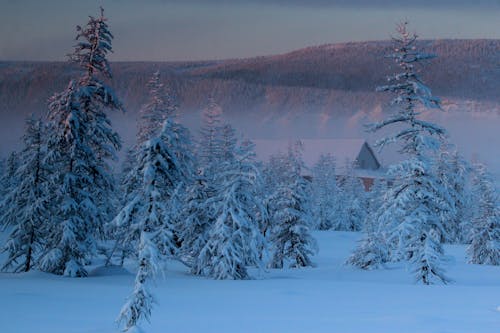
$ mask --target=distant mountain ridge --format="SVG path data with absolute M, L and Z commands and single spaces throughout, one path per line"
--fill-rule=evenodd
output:
M 114 77 L 111 84 L 123 101 L 128 112 L 123 116 L 117 116 L 115 123 L 122 127 L 125 121 L 128 132 L 133 131 L 137 112 L 146 97 L 146 84 L 152 73 L 159 69 L 166 84 L 178 98 L 181 113 L 196 115 L 211 95 L 223 107 L 225 115 L 232 118 L 250 118 L 273 129 L 273 122 L 287 123 L 294 119 L 306 116 L 312 119 L 311 127 L 334 121 L 340 117 L 354 117 L 352 121 L 361 121 L 365 114 L 384 111 L 388 105 L 389 95 L 375 92 L 375 86 L 386 84 L 386 76 L 396 70 L 392 60 L 385 57 L 392 50 L 390 41 L 378 41 L 322 45 L 310 47 L 279 55 L 217 61 L 179 62 L 117 62 L 111 64 Z M 443 98 L 446 110 L 462 110 L 500 113 L 500 40 L 424 40 L 418 42 L 424 52 L 437 54 L 438 58 L 431 61 L 422 68 L 422 77 L 436 95 Z M 0 139 L 17 140 L 22 130 L 22 119 L 29 113 L 45 114 L 47 108 L 47 99 L 53 94 L 64 89 L 70 79 L 78 74 L 75 65 L 64 62 L 0 62 L 0 113 L 2 118 Z M 0 149 L 5 150 L 4 145 L 0 143 Z
M 386 55 L 391 53 L 392 44 L 388 41 L 375 42 L 332 44 L 306 48 L 282 55 L 257 58 L 220 64 L 214 67 L 197 69 L 193 72 L 204 74 L 214 78 L 231 79 L 241 79 L 247 82 L 272 85 L 310 87 L 338 90 L 359 91 L 373 91 L 374 87 L 381 84 L 394 66 L 390 59 L 386 59 Z M 422 73 L 426 83 L 435 90 L 438 95 L 472 99 L 498 99 L 498 86 L 500 79 L 500 40 L 425 40 L 419 42 L 419 47 L 425 52 L 436 54 L 437 58 L 430 61 Z
M 146 81 L 154 70 L 160 69 L 165 79 L 179 98 L 182 107 L 188 109 L 199 108 L 210 94 L 217 98 L 221 104 L 231 112 L 233 108 L 244 109 L 258 107 L 269 109 L 285 108 L 294 105 L 311 109 L 340 108 L 351 101 L 355 102 L 349 109 L 366 106 L 373 106 L 372 102 L 359 100 L 359 94 L 369 94 L 365 98 L 379 103 L 383 96 L 373 93 L 376 86 L 384 84 L 385 78 L 394 68 L 393 62 L 384 56 L 391 52 L 391 43 L 387 41 L 321 45 L 303 49 L 280 55 L 233 60 L 196 62 L 120 62 L 111 64 L 114 74 L 113 84 L 129 109 L 136 109 L 143 101 Z M 436 95 L 448 98 L 499 102 L 500 66 L 500 40 L 426 40 L 418 42 L 424 51 L 437 54 L 438 58 L 428 63 L 423 70 L 423 78 Z M 43 103 L 51 94 L 62 89 L 74 73 L 74 65 L 67 63 L 0 62 L 0 111 L 43 108 Z M 338 99 L 338 103 L 329 99 Z

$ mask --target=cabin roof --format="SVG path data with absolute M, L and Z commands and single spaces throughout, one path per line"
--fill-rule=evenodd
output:
M 357 167 L 356 174 L 359 173 L 369 177 L 375 177 L 383 171 L 379 162 L 375 154 L 365 139 L 300 139 L 303 149 L 303 159 L 305 164 L 308 168 L 312 168 L 322 154 L 329 154 L 333 155 L 336 161 L 336 166 L 337 174 L 341 175 L 345 173 L 345 168 L 348 162 L 351 163 L 357 161 L 361 153 L 370 155 L 369 158 L 373 160 L 373 165 L 370 167 Z M 267 162 L 272 155 L 280 153 L 287 153 L 288 147 L 298 141 L 294 139 L 254 139 L 256 153 L 259 160 Z

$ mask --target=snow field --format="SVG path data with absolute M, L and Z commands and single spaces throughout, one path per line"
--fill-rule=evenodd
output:
M 500 267 L 465 264 L 465 246 L 445 246 L 448 261 L 445 267 L 447 275 L 454 280 L 453 284 L 426 286 L 413 284 L 411 273 L 406 271 L 404 264 L 391 264 L 384 270 L 364 271 L 342 265 L 360 237 L 359 233 L 323 231 L 314 233 L 320 248 L 319 254 L 313 258 L 317 268 L 270 270 L 261 273 L 250 271 L 255 279 L 242 281 L 214 280 L 189 275 L 186 267 L 176 262 L 169 262 L 164 279 L 158 280 L 153 290 L 157 301 L 152 313 L 151 324 L 143 324 L 144 331 L 151 333 L 177 332 L 182 333 L 231 333 L 235 332 L 290 333 L 298 332 L 355 333 L 374 332 L 435 333 L 479 333 L 498 332 L 500 327 Z M 117 267 L 96 267 L 88 278 L 66 278 L 38 272 L 16 274 L 0 273 L 0 330 L 6 333 L 99 333 L 120 332 L 114 321 L 133 284 L 134 274 Z M 134 271 L 130 265 L 127 270 Z

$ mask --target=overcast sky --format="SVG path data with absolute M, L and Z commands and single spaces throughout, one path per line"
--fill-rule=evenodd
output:
M 113 60 L 191 60 L 245 57 L 280 53 L 308 46 L 328 43 L 387 39 L 394 28 L 395 23 L 405 18 L 409 20 L 412 28 L 423 38 L 500 38 L 500 0 L 422 0 L 418 1 L 398 0 L 188 0 L 0 0 L 0 60 L 64 60 L 66 55 L 73 48 L 76 24 L 85 24 L 88 15 L 97 15 L 99 5 L 103 5 L 110 20 L 110 27 L 115 36 Z

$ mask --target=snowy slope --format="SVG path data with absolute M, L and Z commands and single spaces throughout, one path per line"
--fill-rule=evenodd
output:
M 496 309 L 500 304 L 500 267 L 465 265 L 464 246 L 447 246 L 449 257 L 447 268 L 448 275 L 456 281 L 448 286 L 428 286 L 414 285 L 408 272 L 400 265 L 392 265 L 385 270 L 365 272 L 342 265 L 360 235 L 356 233 L 336 232 L 316 232 L 321 251 L 315 259 L 318 267 L 298 270 L 273 270 L 259 274 L 254 271 L 255 280 L 239 281 L 216 281 L 188 275 L 185 267 L 177 263 L 169 263 L 165 280 L 158 281 L 156 291 L 158 303 L 153 312 L 151 325 L 145 324 L 143 328 L 152 333 L 175 332 L 186 333 L 195 332 L 214 333 L 237 332 L 288 333 L 299 332 L 358 333 L 369 332 L 400 333 L 427 332 L 480 333 L 498 332 L 500 328 L 500 312 Z M 91 277 L 84 279 L 69 279 L 36 272 L 16 275 L 4 273 L 0 274 L 0 331 L 22 333 L 43 332 L 52 333 L 99 333 L 120 332 L 113 321 L 117 315 L 124 299 L 131 291 L 134 275 L 117 268 L 97 268 Z

